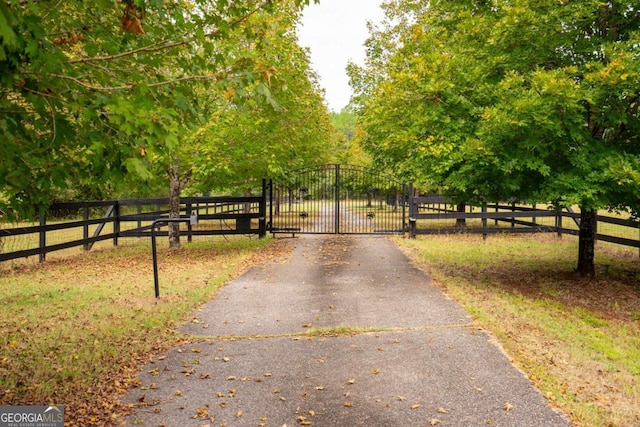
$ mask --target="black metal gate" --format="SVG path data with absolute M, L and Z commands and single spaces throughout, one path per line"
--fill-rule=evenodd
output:
M 272 233 L 339 234 L 400 234 L 406 231 L 407 186 L 389 176 L 360 166 L 329 164 L 295 171 L 280 181 L 272 181 L 270 187 L 270 216 L 269 227 Z

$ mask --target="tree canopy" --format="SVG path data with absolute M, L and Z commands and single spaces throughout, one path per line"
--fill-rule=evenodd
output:
M 99 186 L 133 175 L 140 181 L 151 181 L 158 176 L 153 164 L 167 167 L 184 155 L 182 144 L 214 117 L 226 100 L 227 108 L 243 104 L 248 100 L 276 105 L 271 89 L 279 70 L 261 56 L 272 48 L 271 44 L 288 30 L 282 25 L 276 30 L 275 18 L 287 16 L 292 23 L 307 0 L 224 1 L 204 0 L 178 1 L 150 0 L 101 0 L 94 2 L 33 0 L 0 2 L 0 129 L 4 137 L 0 149 L 0 207 L 28 216 L 49 204 L 55 190 L 72 186 Z
M 386 23 L 368 39 L 368 59 L 365 68 L 351 67 L 352 83 L 357 91 L 366 148 L 373 154 L 375 161 L 401 171 L 405 175 L 463 201 L 481 202 L 513 199 L 535 203 L 551 203 L 560 208 L 579 204 L 583 213 L 593 213 L 601 208 L 629 210 L 636 215 L 640 209 L 640 116 L 640 11 L 636 2 L 627 0 L 541 1 L 443 1 L 402 0 L 385 2 Z M 592 260 L 579 268 L 594 269 Z

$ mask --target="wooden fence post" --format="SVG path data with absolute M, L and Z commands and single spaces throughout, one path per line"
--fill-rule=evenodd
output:
M 89 218 L 89 207 L 87 203 L 84 203 L 83 210 L 83 222 L 84 220 L 83 229 L 83 239 L 85 242 L 83 245 L 83 250 L 87 251 L 91 248 L 88 242 L 89 236 L 89 226 L 87 222 L 88 222 Z
M 192 241 L 192 227 L 191 222 L 187 222 L 187 240 L 190 244 Z M 192 214 L 192 204 L 187 202 L 186 207 L 186 216 L 190 218 Z
M 41 228 L 39 234 L 39 247 L 41 251 L 39 254 L 39 262 L 41 263 L 46 260 L 46 232 L 43 227 L 46 226 L 46 212 L 40 215 L 40 224 Z
M 267 231 L 267 217 L 266 219 L 267 213 L 267 186 L 268 186 L 266 178 L 262 178 L 262 191 L 261 200 L 259 204 L 259 238 L 263 238 L 266 237 Z
M 560 207 L 559 209 L 556 209 L 556 226 L 557 236 L 558 238 L 562 238 L 563 217 Z
M 115 201 L 114 208 L 114 218 L 113 225 L 114 233 L 113 244 L 114 246 L 118 246 L 118 239 L 120 232 L 120 205 L 118 201 Z
M 487 231 L 488 227 L 487 220 L 487 214 L 488 210 L 486 204 L 483 204 L 481 210 L 482 208 L 482 215 L 483 213 L 482 219 L 483 239 L 484 240 L 488 239 L 487 238 Z

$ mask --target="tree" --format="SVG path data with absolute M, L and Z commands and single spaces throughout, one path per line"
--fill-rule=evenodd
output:
M 0 208 L 29 217 L 49 204 L 52 192 L 78 183 L 88 185 L 118 180 L 127 174 L 135 174 L 142 180 L 154 179 L 149 159 L 170 155 L 177 159 L 181 139 L 201 125 L 206 117 L 206 109 L 197 96 L 207 91 L 248 87 L 258 88 L 263 75 L 256 70 L 250 56 L 234 56 L 230 39 L 242 33 L 246 39 L 259 36 L 259 29 L 246 24 L 257 12 L 276 13 L 283 6 L 294 8 L 307 4 L 307 0 L 265 1 L 242 0 L 236 1 L 193 0 L 186 2 L 155 0 L 136 0 L 83 2 L 76 0 L 62 2 L 9 0 L 0 3 L 0 129 L 4 137 L 0 149 Z
M 346 106 L 338 113 L 331 113 L 331 120 L 335 129 L 336 151 L 337 155 L 335 160 L 339 163 L 365 165 L 370 164 L 370 159 L 361 147 L 360 140 L 362 136 L 362 132 L 357 125 L 357 115 L 351 106 Z
M 365 69 L 352 69 L 353 79 L 358 85 L 366 147 L 373 153 L 375 160 L 398 168 L 422 182 L 439 188 L 461 201 L 505 200 L 513 197 L 532 203 L 553 203 L 557 208 L 579 205 L 581 209 L 580 243 L 577 271 L 582 275 L 594 275 L 595 216 L 598 209 L 628 210 L 635 216 L 640 208 L 640 147 L 638 143 L 640 90 L 640 16 L 637 4 L 631 1 L 550 1 L 528 2 L 499 0 L 491 1 L 405 1 L 387 3 L 387 26 L 369 39 L 369 60 Z
M 323 102 L 317 78 L 311 68 L 307 53 L 299 46 L 295 29 L 299 18 L 298 14 L 286 14 L 273 19 L 270 27 L 262 37 L 266 42 L 261 48 L 251 47 L 252 52 L 258 52 L 260 57 L 258 61 L 266 77 L 266 86 L 260 89 L 268 92 L 269 98 L 261 101 L 255 95 L 241 102 L 230 103 L 225 98 L 243 96 L 233 89 L 218 96 L 217 102 L 212 102 L 212 111 L 206 124 L 195 133 L 192 140 L 198 155 L 194 157 L 194 189 L 203 193 L 226 188 L 234 188 L 248 191 L 257 187 L 262 178 L 269 177 L 277 178 L 294 168 L 325 162 L 332 151 L 327 142 L 331 140 L 332 129 L 329 115 Z

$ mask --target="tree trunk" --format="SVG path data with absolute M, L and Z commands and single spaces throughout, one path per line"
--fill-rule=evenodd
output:
M 462 228 L 466 227 L 466 219 L 464 218 L 457 218 L 456 221 L 456 227 Z M 466 210 L 466 203 L 462 202 L 457 205 L 457 212 L 460 213 L 464 213 Z
M 595 265 L 594 261 L 596 236 L 597 230 L 597 213 L 595 210 L 587 209 L 581 206 L 581 217 L 579 233 L 579 248 L 577 272 L 583 277 L 589 276 L 594 277 L 595 275 Z
M 169 218 L 180 218 L 180 196 L 182 188 L 182 184 L 180 178 L 179 165 L 172 163 L 169 167 L 168 171 L 169 181 Z M 173 250 L 178 250 L 181 248 L 180 237 L 180 223 L 169 223 L 168 229 L 169 239 L 169 248 Z

